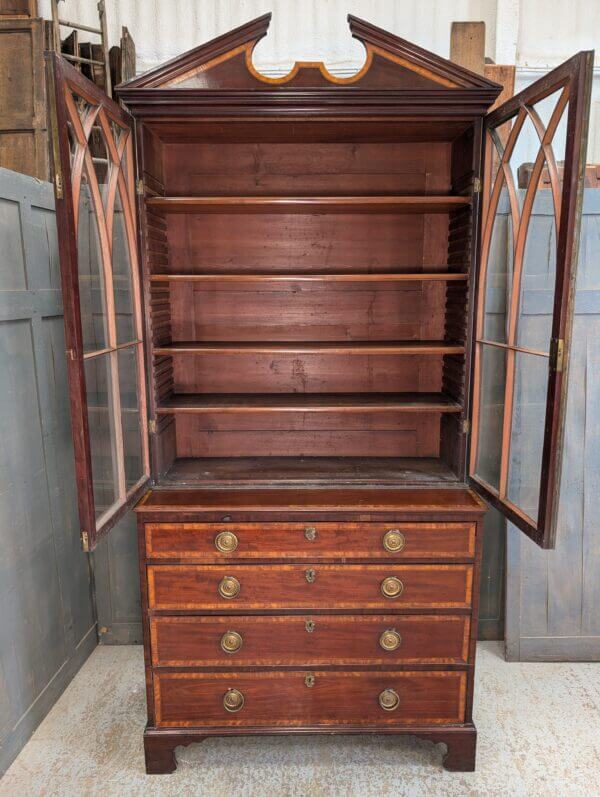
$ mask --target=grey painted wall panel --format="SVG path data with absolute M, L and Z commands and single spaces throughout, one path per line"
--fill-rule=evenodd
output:
M 565 441 L 556 550 L 547 552 L 541 550 L 509 524 L 507 542 L 507 576 L 506 643 L 507 657 L 512 660 L 600 660 L 600 488 L 600 285 L 598 254 L 600 247 L 600 189 L 585 189 L 570 368 Z M 527 302 L 527 311 L 540 317 L 552 310 L 547 291 L 541 290 L 534 300 Z M 541 262 L 547 257 L 544 236 L 536 239 Z
M 506 530 L 506 523 L 503 515 L 491 506 L 484 519 L 484 532 L 480 592 L 478 635 L 479 639 L 496 640 L 504 638 L 505 562 Z
M 3 253 L 0 268 L 0 440 L 0 660 L 0 773 L 5 770 L 97 643 L 89 559 L 80 549 L 66 371 L 65 352 L 52 186 L 0 168 L 0 239 Z
M 101 644 L 128 644 L 141 643 L 142 639 L 136 523 L 134 512 L 128 512 L 94 551 L 93 557 L 98 618 L 99 637 Z

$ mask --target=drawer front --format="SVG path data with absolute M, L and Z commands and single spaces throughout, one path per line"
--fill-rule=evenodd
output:
M 472 584 L 472 565 L 326 565 L 309 565 L 225 566 L 177 565 L 148 565 L 149 608 L 161 610 L 217 610 L 231 612 L 250 609 L 263 610 L 308 609 L 350 609 L 355 608 L 384 610 L 414 608 L 468 608 L 471 602 Z M 384 589 L 390 597 L 383 594 Z
M 176 667 L 209 667 L 262 665 L 275 666 L 305 666 L 308 661 L 314 668 L 330 665 L 409 664 L 464 664 L 468 661 L 470 618 L 462 615 L 403 615 L 323 615 L 301 616 L 241 616 L 233 617 L 213 616 L 154 616 L 150 623 L 153 666 Z
M 461 523 L 258 523 L 240 524 L 175 523 L 171 524 L 145 524 L 146 554 L 149 559 L 172 558 L 198 558 L 215 562 L 254 559 L 278 559 L 359 558 L 404 559 L 433 557 L 450 559 L 473 558 L 475 550 L 475 524 Z
M 457 724 L 463 722 L 465 713 L 466 671 L 408 672 L 372 672 L 290 671 L 254 673 L 208 673 L 154 672 L 156 723 L 159 727 L 256 726 L 371 725 Z

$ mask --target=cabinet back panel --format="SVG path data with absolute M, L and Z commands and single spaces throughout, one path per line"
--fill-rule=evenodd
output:
M 313 428 L 313 419 L 299 413 L 287 421 L 288 429 L 283 428 L 284 419 L 276 429 L 269 428 L 271 424 L 260 418 L 254 430 L 247 429 L 218 431 L 206 428 L 210 420 L 192 415 L 176 417 L 177 457 L 327 456 L 434 457 L 439 456 L 439 415 L 429 415 L 425 418 L 408 414 L 398 414 L 395 429 L 354 428 L 345 416 L 330 417 L 331 429 Z M 304 426 L 301 430 L 293 427 Z
M 173 358 L 175 392 L 202 393 L 282 393 L 401 392 L 437 392 L 441 390 L 442 368 L 442 356 L 411 356 L 324 354 L 226 354 L 219 353 L 198 355 L 179 354 Z
M 439 340 L 444 338 L 444 307 L 446 291 L 444 283 L 411 283 L 399 286 L 354 284 L 347 287 L 338 284 L 306 285 L 291 281 L 258 289 L 251 282 L 242 288 L 212 287 L 189 282 L 175 283 L 171 286 L 172 331 L 174 341 L 272 341 Z
M 171 144 L 165 147 L 164 164 L 167 177 L 166 192 L 171 195 L 317 195 L 402 193 L 407 194 L 444 193 L 450 191 L 450 143 L 407 143 L 214 143 L 202 142 L 191 145 Z
M 166 215 L 170 257 L 167 273 L 235 272 L 276 273 L 300 273 L 425 271 L 434 266 L 443 271 L 447 255 L 448 215 L 443 214 L 309 214 L 186 214 Z

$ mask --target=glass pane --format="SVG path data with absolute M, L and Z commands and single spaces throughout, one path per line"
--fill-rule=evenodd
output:
M 72 95 L 82 126 L 85 126 L 86 121 L 95 110 L 97 106 L 93 105 L 76 93 L 72 91 Z
M 119 190 L 117 192 L 115 202 L 113 225 L 112 255 L 114 300 L 116 316 L 117 344 L 127 343 L 136 340 L 135 325 L 133 309 L 131 270 L 131 262 L 121 199 Z
M 142 455 L 142 434 L 140 412 L 138 399 L 139 377 L 137 358 L 138 345 L 118 350 L 118 361 L 119 383 L 121 406 L 121 419 L 122 423 L 126 486 L 128 490 L 140 480 L 144 471 Z
M 548 353 L 550 348 L 553 306 L 556 275 L 557 245 L 557 235 L 555 215 L 555 198 L 553 194 L 551 177 L 548 163 L 544 160 L 544 166 L 538 184 L 528 228 L 523 259 L 523 271 L 516 338 L 518 345 Z M 568 108 L 566 106 L 551 144 L 557 166 L 556 178 L 559 210 L 562 197 L 562 178 L 566 141 L 566 128 Z M 545 125 L 549 120 L 553 106 L 549 107 L 547 103 L 551 98 L 555 103 L 556 97 L 551 97 L 537 104 L 535 108 Z M 524 195 L 529 179 L 522 181 L 520 192 Z M 524 174 L 528 179 L 530 174 Z
M 520 214 L 522 209 L 525 193 L 524 187 L 527 183 L 527 179 L 540 148 L 540 140 L 535 127 L 529 115 L 527 115 L 520 128 L 515 145 L 508 162 L 508 168 L 511 173 Z
M 556 272 L 557 242 L 552 192 L 547 185 L 540 184 L 535 197 L 529 222 L 524 250 L 516 335 L 517 345 L 549 354 L 552 323 Z
M 538 514 L 546 407 L 549 367 L 549 358 L 516 352 L 516 359 L 513 415 L 508 473 L 507 497 L 535 522 Z
M 554 111 L 562 94 L 564 89 L 561 88 L 550 94 L 532 106 L 534 108 L 545 128 L 547 128 L 549 124 Z M 559 144 L 559 148 L 564 152 L 566 136 L 566 116 L 568 112 L 568 101 L 563 112 L 557 130 L 554 135 L 552 141 Z
M 108 343 L 107 319 L 101 251 L 97 219 L 85 169 L 81 181 L 81 188 L 79 196 L 78 223 L 78 273 L 84 354 L 106 348 Z
M 508 192 L 504 183 L 503 184 L 494 218 L 487 263 L 483 328 L 483 339 L 506 343 L 507 339 L 508 310 L 512 280 L 513 254 L 513 231 Z
M 73 123 L 69 120 L 67 120 L 67 132 L 69 144 L 70 155 L 70 159 L 71 167 L 73 166 L 75 155 L 78 148 L 78 144 L 73 126 Z
M 506 350 L 499 347 L 478 344 L 480 355 L 480 398 L 478 424 L 477 454 L 475 474 L 494 488 L 499 489 L 505 390 L 506 380 Z
M 115 457 L 115 429 L 110 392 L 112 363 L 110 353 L 85 360 L 85 373 L 88 413 L 89 434 L 92 465 L 92 476 L 96 518 L 103 514 L 118 498 L 118 478 Z
M 109 119 L 109 123 L 115 144 L 118 149 L 121 138 L 126 131 L 112 119 Z
M 106 206 L 107 198 L 109 177 L 112 166 L 109 159 L 108 147 L 101 127 L 97 119 L 89 135 L 88 143 L 88 147 L 92 157 L 96 177 L 104 205 Z
M 502 135 L 502 131 L 498 128 L 486 132 L 486 151 L 487 155 L 491 160 L 488 165 L 490 177 L 483 182 L 487 186 L 489 199 L 493 191 L 496 180 L 499 174 L 501 159 L 504 152 L 505 140 Z

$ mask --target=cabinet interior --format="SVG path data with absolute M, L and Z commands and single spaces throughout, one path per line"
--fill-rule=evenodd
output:
M 412 484 L 465 481 L 465 409 L 472 254 L 473 126 L 456 122 L 415 121 L 393 126 L 386 122 L 290 122 L 192 122 L 143 125 L 142 134 L 145 194 L 143 233 L 151 391 L 157 430 L 153 436 L 155 480 L 160 484 Z

